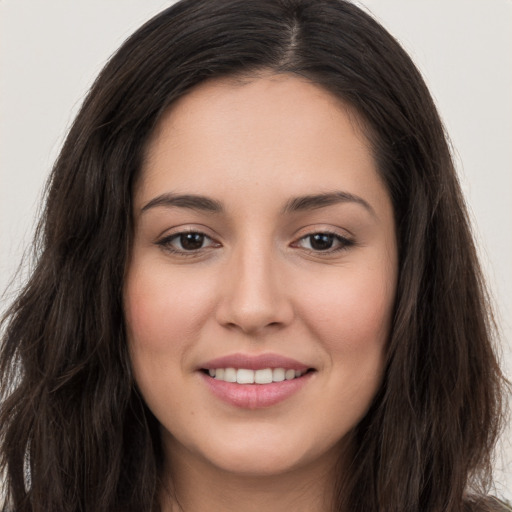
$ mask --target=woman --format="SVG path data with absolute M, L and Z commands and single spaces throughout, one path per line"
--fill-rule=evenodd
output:
M 496 501 L 482 496 L 489 476 L 491 450 L 500 427 L 502 379 L 491 345 L 492 325 L 463 202 L 441 124 L 428 91 L 410 59 L 384 29 L 354 5 L 339 0 L 239 1 L 181 1 L 147 23 L 120 48 L 99 76 L 72 127 L 53 172 L 39 232 L 40 255 L 32 277 L 7 316 L 1 359 L 3 402 L 1 411 L 2 453 L 11 510 L 22 511 L 258 510 L 415 511 L 504 510 Z

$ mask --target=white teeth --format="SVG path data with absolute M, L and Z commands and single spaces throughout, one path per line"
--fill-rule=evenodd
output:
M 240 384 L 250 384 L 254 383 L 255 377 L 255 373 L 253 370 L 245 369 L 238 369 L 236 375 L 236 382 Z
M 224 368 L 208 369 L 209 375 L 217 380 L 222 380 L 228 382 L 242 384 L 268 384 L 274 382 L 281 382 L 285 380 L 291 380 L 302 376 L 305 372 L 297 370 L 280 368 L 268 368 L 256 370 L 246 369 Z
M 267 369 L 255 370 L 254 382 L 258 384 L 267 384 L 272 382 L 273 380 L 273 374 L 272 369 L 268 368 Z
M 285 370 L 282 368 L 274 368 L 273 371 L 272 380 L 275 382 L 280 382 L 285 380 Z
M 226 368 L 224 371 L 224 380 L 227 382 L 236 382 L 236 376 L 237 372 L 236 369 L 232 368 Z

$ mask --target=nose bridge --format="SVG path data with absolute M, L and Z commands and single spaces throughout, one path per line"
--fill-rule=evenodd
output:
M 284 325 L 291 319 L 292 309 L 278 276 L 280 264 L 279 259 L 271 242 L 253 239 L 240 242 L 234 249 L 229 262 L 226 266 L 225 273 L 223 277 L 223 295 L 220 308 L 220 319 L 223 324 L 235 325 L 245 332 L 255 332 L 270 326 Z

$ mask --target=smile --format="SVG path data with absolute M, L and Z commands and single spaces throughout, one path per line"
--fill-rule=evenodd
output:
M 276 405 L 297 395 L 313 380 L 318 371 L 313 367 L 291 358 L 278 354 L 269 353 L 256 355 L 238 353 L 221 357 L 205 362 L 197 368 L 199 374 L 210 393 L 216 398 L 229 405 L 237 408 L 250 410 L 266 408 Z
M 225 382 L 243 384 L 259 384 L 261 385 L 290 380 L 301 377 L 306 372 L 298 370 L 281 368 L 267 368 L 255 370 L 242 368 L 238 369 L 229 367 L 227 368 L 208 369 L 209 376 Z

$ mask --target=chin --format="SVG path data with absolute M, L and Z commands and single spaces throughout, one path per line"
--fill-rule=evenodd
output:
M 270 432 L 254 431 L 252 433 L 247 430 L 241 433 L 231 433 L 221 438 L 210 436 L 205 438 L 205 442 L 198 446 L 187 446 L 186 440 L 183 444 L 175 441 L 178 452 L 184 449 L 193 454 L 200 465 L 211 470 L 222 471 L 232 475 L 251 478 L 261 478 L 279 476 L 290 474 L 319 465 L 325 466 L 326 461 L 330 467 L 336 463 L 342 442 L 327 439 L 323 439 L 309 445 L 300 441 L 292 435 L 284 436 L 282 431 L 275 433 L 273 428 Z
M 216 465 L 219 469 L 242 476 L 255 478 L 275 476 L 294 471 L 307 464 L 301 454 L 293 453 L 276 452 L 276 450 L 254 450 L 242 449 L 216 457 L 210 457 L 210 461 Z

